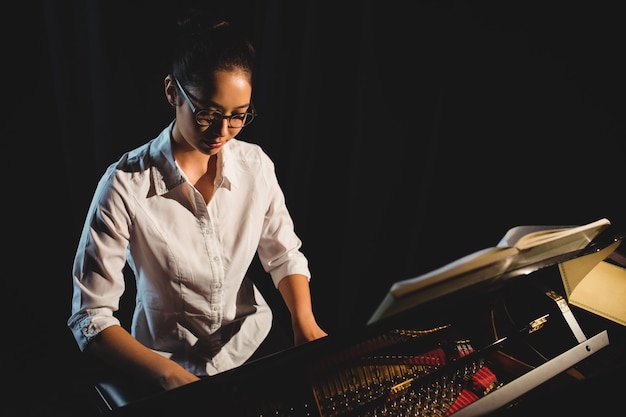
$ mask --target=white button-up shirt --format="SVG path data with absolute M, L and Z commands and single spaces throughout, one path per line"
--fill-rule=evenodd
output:
M 173 158 L 170 139 L 172 123 L 155 139 L 128 153 L 109 167 L 99 182 L 89 209 L 74 261 L 72 312 L 68 324 L 81 350 L 102 330 L 120 322 L 114 315 L 125 287 L 123 269 L 127 261 L 134 271 L 138 293 L 130 332 L 144 345 L 176 361 L 196 375 L 212 375 L 240 365 L 248 359 L 269 332 L 273 316 L 268 305 L 246 275 L 256 251 L 264 268 L 277 286 L 280 280 L 290 274 L 310 275 L 307 260 L 300 250 L 301 242 L 297 236 L 271 161 L 259 146 L 234 139 L 226 143 L 218 157 L 215 192 L 209 204 L 205 203 L 202 196 L 187 180 Z

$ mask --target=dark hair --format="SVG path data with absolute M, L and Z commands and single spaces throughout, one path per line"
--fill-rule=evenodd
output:
M 255 62 L 255 50 L 251 42 L 227 20 L 221 17 L 213 17 L 201 10 L 190 10 L 178 21 L 176 38 L 174 43 L 171 73 L 184 85 L 199 86 L 213 72 L 217 70 L 224 70 L 228 71 L 236 69 L 244 71 L 252 84 Z

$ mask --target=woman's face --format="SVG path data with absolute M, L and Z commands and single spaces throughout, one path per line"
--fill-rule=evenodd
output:
M 168 97 L 176 97 L 176 119 L 173 130 L 173 138 L 178 145 L 183 148 L 192 148 L 206 155 L 215 155 L 222 149 L 223 145 L 238 134 L 242 127 L 229 127 L 229 124 L 236 124 L 237 120 L 229 120 L 229 115 L 241 119 L 243 113 L 250 111 L 252 87 L 247 73 L 240 71 L 215 71 L 204 86 L 188 89 L 178 83 L 176 79 L 168 75 L 165 81 L 166 93 Z M 201 122 L 210 123 L 209 127 L 198 125 L 197 119 Z

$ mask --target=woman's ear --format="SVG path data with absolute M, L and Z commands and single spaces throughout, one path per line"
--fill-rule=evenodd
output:
M 164 83 L 165 95 L 168 102 L 172 107 L 176 107 L 177 103 L 177 91 L 176 87 L 175 82 L 172 76 L 168 74 L 164 79 Z

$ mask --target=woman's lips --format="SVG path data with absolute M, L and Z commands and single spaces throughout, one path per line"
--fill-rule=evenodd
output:
M 223 146 L 224 142 L 206 141 L 205 140 L 205 145 L 212 149 L 217 149 Z

